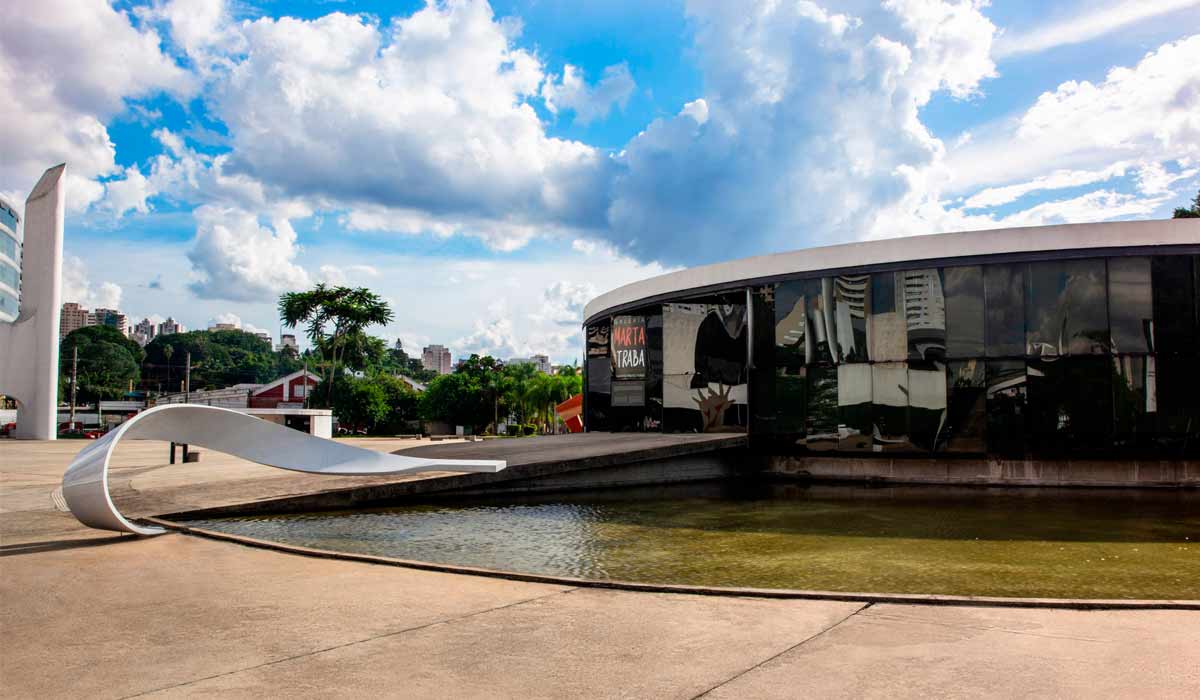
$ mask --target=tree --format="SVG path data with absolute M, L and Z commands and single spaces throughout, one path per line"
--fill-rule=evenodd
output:
M 375 429 L 381 434 L 394 435 L 406 432 L 409 421 L 415 420 L 418 416 L 419 395 L 415 392 L 403 381 L 387 374 L 379 374 L 374 379 L 378 386 L 383 390 L 388 409 L 387 417 L 376 424 Z
M 505 366 L 504 371 L 508 379 L 507 391 L 509 406 L 516 409 L 521 423 L 527 423 L 528 409 L 530 405 L 528 393 L 531 387 L 531 383 L 538 374 L 536 367 L 528 362 Z
M 221 388 L 240 383 L 265 383 L 299 369 L 302 363 L 296 358 L 288 357 L 274 351 L 270 343 L 255 335 L 241 330 L 223 330 L 219 331 L 193 331 L 157 337 L 146 346 L 144 381 L 147 388 L 155 388 L 165 384 L 168 390 L 177 390 L 184 357 L 190 352 L 192 365 L 192 388 L 197 389 Z
M 469 426 L 473 432 L 479 432 L 487 425 L 492 414 L 492 404 L 484 390 L 476 379 L 465 373 L 455 373 L 439 376 L 430 382 L 420 397 L 419 412 L 423 419 L 435 421 L 442 421 L 455 425 Z
M 347 340 L 356 337 L 370 326 L 388 324 L 394 317 L 389 306 L 382 298 L 365 288 L 330 287 L 323 283 L 306 292 L 289 292 L 280 297 L 278 304 L 281 321 L 290 329 L 302 323 L 306 324 L 306 334 L 324 361 L 323 373 L 326 378 L 326 401 L 332 403 L 335 378 L 346 350 Z
M 1192 206 L 1189 208 L 1178 208 L 1174 210 L 1173 218 L 1200 218 L 1200 191 L 1192 201 Z
M 78 351 L 77 399 L 87 402 L 104 399 L 120 399 L 139 378 L 139 363 L 142 357 L 142 349 L 114 328 L 106 326 L 91 326 L 78 329 L 67 335 L 60 343 L 60 394 L 68 394 L 73 352 Z
M 331 407 L 341 425 L 373 432 L 377 424 L 387 419 L 390 413 L 387 394 L 380 384 L 370 380 L 350 378 L 342 381 L 341 389 L 336 393 Z

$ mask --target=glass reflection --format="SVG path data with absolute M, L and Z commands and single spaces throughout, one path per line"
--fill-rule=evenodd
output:
M 981 359 L 947 362 L 947 418 L 936 449 L 948 452 L 981 453 L 986 451 L 986 426 L 987 420 L 984 363 Z
M 805 281 L 789 281 L 778 284 L 775 289 L 775 332 L 776 362 L 781 366 L 796 366 L 804 364 L 808 361 L 807 343 L 808 339 L 805 297 L 806 289 Z
M 1024 297 L 1025 285 L 1024 264 L 1000 264 L 984 266 L 986 325 L 985 329 L 986 353 L 988 357 L 1020 356 L 1024 354 L 1025 342 L 1025 331 L 1024 320 L 1025 308 Z
M 1110 346 L 1113 353 L 1136 353 L 1147 352 L 1152 349 L 1152 335 L 1153 301 L 1150 259 L 1143 257 L 1112 258 L 1108 262 L 1108 304 L 1110 331 Z
M 776 409 L 776 417 L 775 430 L 776 434 L 793 442 L 802 443 L 806 432 L 807 380 L 807 372 L 805 367 L 791 368 L 780 367 L 777 372 L 774 385 L 774 402 Z
M 876 451 L 906 451 L 912 448 L 908 433 L 908 368 L 906 363 L 900 362 L 872 364 L 873 421 L 874 419 L 873 436 Z
M 1025 449 L 1026 369 L 1024 360 L 987 361 L 985 371 L 987 411 L 987 440 L 989 452 L 1006 457 L 1019 457 L 1024 455 Z
M 1108 335 L 1105 268 L 1103 260 L 1069 260 L 1030 263 L 1025 315 L 1026 325 L 1026 353 L 1034 357 L 1105 353 Z
M 838 374 L 837 367 L 825 365 L 810 365 L 807 369 L 807 423 L 805 443 L 809 450 L 823 451 L 836 449 L 838 444 Z
M 1032 449 L 1038 454 L 1051 456 L 1075 452 L 1100 451 L 1108 446 L 1107 437 L 1111 431 L 1113 419 L 1112 412 L 1111 361 L 1100 357 L 1030 359 L 1027 366 L 1028 426 Z
M 1152 356 L 1138 356 L 1125 355 L 1113 357 L 1113 388 L 1114 444 L 1118 447 L 1141 447 L 1146 445 L 1148 436 L 1153 433 L 1157 406 L 1156 358 Z
M 836 324 L 838 344 L 842 362 L 863 362 L 868 361 L 866 321 L 866 311 L 869 294 L 870 275 L 853 275 L 834 278 L 835 292 Z
M 869 451 L 872 446 L 872 366 L 867 364 L 842 364 L 837 367 L 838 451 Z
M 915 448 L 926 451 L 933 451 L 945 422 L 947 401 L 946 371 L 944 363 L 934 362 L 909 362 L 908 375 L 909 423 L 910 438 Z
M 893 272 L 871 274 L 871 287 L 869 302 L 870 313 L 868 318 L 867 329 L 870 359 L 875 362 L 902 361 L 907 358 L 906 331 L 904 314 L 903 281 L 903 273 Z
M 963 358 L 980 357 L 984 356 L 985 338 L 984 294 L 983 271 L 980 265 L 944 268 L 944 284 L 946 315 L 946 356 Z
M 904 271 L 904 311 L 906 322 L 908 358 L 915 360 L 929 360 L 942 359 L 945 355 L 946 323 L 945 304 L 940 273 L 936 268 Z

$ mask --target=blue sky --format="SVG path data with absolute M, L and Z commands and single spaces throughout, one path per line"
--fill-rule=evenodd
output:
M 135 318 L 172 316 L 193 328 L 224 320 L 279 333 L 273 303 L 281 292 L 323 282 L 371 286 L 392 301 L 398 320 L 378 333 L 413 346 L 440 341 L 461 356 L 473 351 L 508 357 L 545 351 L 561 362 L 578 358 L 580 307 L 600 292 L 668 269 L 815 245 L 947 231 L 1073 222 L 1166 217 L 1200 190 L 1200 0 L 1108 0 L 1053 3 L 922 0 L 753 2 L 691 1 L 579 3 L 538 0 L 366 2 L 256 0 L 49 0 L 25 5 L 0 29 L 0 117 L 0 193 L 19 202 L 44 168 L 66 160 L 70 172 L 64 299 L 119 308 Z

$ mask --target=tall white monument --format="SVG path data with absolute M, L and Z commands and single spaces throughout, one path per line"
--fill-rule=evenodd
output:
M 23 225 L 23 240 L 20 244 L 19 310 L 14 321 L 0 320 L 0 393 L 17 400 L 18 410 L 15 436 L 21 438 L 56 439 L 61 270 L 63 253 L 64 196 L 63 179 L 65 163 L 46 170 L 26 200 Z M 20 236 L 21 223 L 17 223 L 13 232 Z

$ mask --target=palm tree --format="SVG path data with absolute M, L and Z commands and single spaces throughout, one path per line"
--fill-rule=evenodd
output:
M 330 287 L 322 283 L 307 292 L 289 292 L 281 296 L 278 305 L 281 320 L 286 327 L 294 328 L 301 323 L 307 323 L 306 334 L 325 362 L 323 373 L 328 372 L 327 402 L 331 404 L 337 368 L 344 354 L 347 340 L 360 336 L 371 325 L 385 325 L 393 320 L 393 313 L 386 301 L 366 288 Z
M 508 385 L 507 398 L 510 406 L 517 408 L 522 425 L 526 422 L 528 402 L 527 394 L 530 383 L 538 373 L 536 367 L 527 363 L 505 366 L 505 372 L 508 378 Z
M 171 382 L 170 369 L 171 371 L 171 365 L 170 361 L 173 354 L 173 346 L 169 344 L 164 346 L 162 351 L 167 363 L 167 380 L 168 392 L 170 392 Z

